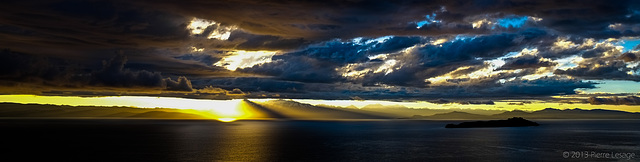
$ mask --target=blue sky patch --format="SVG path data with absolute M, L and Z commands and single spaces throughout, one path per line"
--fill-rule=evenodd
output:
M 505 28 L 519 28 L 523 26 L 526 22 L 528 20 L 528 16 L 511 16 L 507 17 L 500 19 L 497 20 L 497 25 L 501 26 Z
M 629 51 L 634 49 L 632 48 L 635 48 L 639 43 L 640 45 L 640 38 L 637 38 L 633 39 L 626 39 L 622 41 L 624 42 L 621 42 L 621 44 L 624 48 L 623 52 L 627 52 Z
M 417 27 L 418 29 L 424 26 L 425 25 L 431 24 L 434 23 L 438 23 L 442 21 L 438 20 L 435 19 L 436 15 L 435 13 L 434 13 L 430 15 L 426 15 L 425 18 L 425 20 L 417 22 Z

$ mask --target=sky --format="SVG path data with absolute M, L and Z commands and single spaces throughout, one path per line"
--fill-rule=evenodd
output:
M 71 0 L 5 0 L 0 7 L 0 80 L 0 95 L 78 96 L 83 97 L 110 96 L 142 96 L 224 100 L 249 98 L 256 99 L 345 100 L 408 101 L 412 102 L 425 101 L 436 104 L 459 102 L 477 103 L 482 101 L 529 100 L 557 103 L 577 103 L 589 105 L 640 105 L 640 47 L 640 2 L 629 0 L 604 1 L 598 0 L 575 1 L 473 0 L 387 1 L 383 0 L 307 1 L 183 0 L 179 1 Z

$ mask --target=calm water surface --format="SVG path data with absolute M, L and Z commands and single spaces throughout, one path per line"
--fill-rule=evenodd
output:
M 561 160 L 586 161 L 640 161 L 640 120 L 534 120 L 542 125 L 538 127 L 448 129 L 444 125 L 461 121 L 426 121 L 404 120 L 352 121 L 238 121 L 230 123 L 202 120 L 155 120 L 85 119 L 0 119 L 2 147 L 6 150 L 3 154 L 4 159 L 21 159 L 17 161 L 43 160 L 52 161 L 243 161 L 557 161 Z M 636 153 L 635 159 L 602 159 L 592 158 L 574 159 L 562 157 L 565 151 L 579 151 Z

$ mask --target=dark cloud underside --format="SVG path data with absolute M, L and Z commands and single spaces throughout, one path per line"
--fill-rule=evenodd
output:
M 594 0 L 576 1 L 492 0 L 473 1 L 457 0 L 403 1 L 381 0 L 307 0 L 303 1 L 193 0 L 87 1 L 73 0 L 25 1 L 9 0 L 0 5 L 0 46 L 3 50 L 0 56 L 0 82 L 3 90 L 30 87 L 50 87 L 54 92 L 72 90 L 78 92 L 109 89 L 114 94 L 131 89 L 175 96 L 201 97 L 205 95 L 227 96 L 310 98 L 338 99 L 361 98 L 369 99 L 485 97 L 520 97 L 574 94 L 578 88 L 595 88 L 595 83 L 585 80 L 621 80 L 640 81 L 640 53 L 634 43 L 640 39 L 640 2 L 631 0 L 609 1 Z M 606 99 L 592 98 L 589 102 L 627 104 L 637 99 Z

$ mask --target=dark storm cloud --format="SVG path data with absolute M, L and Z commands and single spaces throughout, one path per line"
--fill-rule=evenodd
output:
M 48 86 L 72 88 L 77 88 L 81 87 L 91 89 L 98 87 L 145 88 L 154 89 L 164 89 L 172 91 L 192 91 L 192 87 L 190 82 L 186 77 L 180 76 L 176 82 L 170 78 L 165 78 L 158 72 L 143 70 L 132 70 L 124 66 L 127 64 L 127 57 L 123 54 L 118 54 L 109 60 L 104 60 L 101 69 L 94 70 L 89 67 L 84 67 L 80 64 L 64 60 L 14 52 L 9 50 L 3 50 L 0 56 L 0 78 L 3 82 L 32 83 Z
M 492 94 L 500 94 L 523 95 L 530 95 L 534 96 L 547 95 L 561 95 L 576 94 L 575 89 L 580 88 L 595 88 L 594 83 L 580 81 L 580 80 L 559 79 L 555 78 L 540 78 L 542 79 L 530 80 L 519 80 L 508 82 L 501 86 L 493 88 L 485 89 L 480 89 L 483 93 Z
M 197 61 L 203 63 L 203 65 L 208 66 L 210 66 L 217 62 L 221 60 L 223 58 L 217 57 L 213 56 L 215 55 L 205 54 L 184 54 L 186 55 L 175 56 L 176 59 L 186 60 L 190 60 Z
M 91 84 L 108 86 L 123 87 L 143 86 L 146 87 L 158 87 L 163 86 L 164 82 L 161 74 L 156 72 L 150 72 L 145 70 L 137 71 L 133 71 L 124 68 L 127 61 L 126 56 L 120 54 L 108 61 L 103 61 L 103 69 L 92 74 Z
M 0 52 L 0 79 L 8 81 L 31 82 L 47 82 L 48 84 L 69 83 L 73 78 L 72 73 L 78 70 L 78 66 L 61 59 L 53 59 L 45 57 L 29 55 L 28 54 L 11 51 L 7 49 L 5 49 Z
M 518 34 L 502 34 L 482 36 L 471 38 L 455 40 L 438 45 L 428 45 L 418 48 L 393 58 L 399 60 L 402 67 L 389 73 L 378 73 L 365 76 L 363 83 L 370 85 L 378 83 L 394 85 L 411 86 L 423 87 L 430 83 L 425 83 L 424 79 L 439 76 L 453 71 L 463 66 L 470 66 L 475 67 L 482 66 L 483 62 L 475 58 L 488 59 L 493 59 L 502 56 L 511 51 L 516 51 L 527 45 L 544 39 L 546 34 L 544 31 L 533 30 L 529 30 Z M 457 73 L 463 73 L 466 71 L 460 71 Z M 465 72 L 472 72 L 468 70 Z
M 336 73 L 335 68 L 338 67 L 336 63 L 303 56 L 277 56 L 273 59 L 279 59 L 284 57 L 285 59 L 263 64 L 257 65 L 250 68 L 239 70 L 243 72 L 262 74 L 265 75 L 274 76 L 284 80 L 308 82 L 320 82 L 325 83 L 334 82 L 342 80 L 342 77 Z
M 567 95 L 576 94 L 575 89 L 580 88 L 594 88 L 594 83 L 556 78 L 543 78 L 536 80 L 518 80 L 502 84 L 491 82 L 484 82 L 480 84 L 460 86 L 436 86 L 424 88 L 401 86 L 389 86 L 385 87 L 379 86 L 364 86 L 360 84 L 351 84 L 347 83 L 335 84 L 319 83 L 303 84 L 299 85 L 305 90 L 289 91 L 284 91 L 277 93 L 281 96 L 286 96 L 290 98 L 340 99 L 350 99 L 355 97 L 363 99 L 396 99 L 419 100 L 433 100 L 441 98 L 455 99 L 457 103 L 462 98 L 509 98 L 532 97 L 544 97 L 554 95 Z M 463 101 L 463 103 L 476 104 L 490 104 L 490 102 L 479 102 Z M 260 93 L 251 93 L 250 97 L 260 97 Z M 258 80 L 265 80 L 263 78 Z
M 542 57 L 536 56 L 527 55 L 522 57 L 514 58 L 507 59 L 505 64 L 498 69 L 501 70 L 510 70 L 519 69 L 530 68 L 549 67 L 558 64 L 550 61 L 544 60 L 543 61 Z
M 277 77 L 284 80 L 327 83 L 344 81 L 345 80 L 336 69 L 350 63 L 357 63 L 364 64 L 362 68 L 378 68 L 385 63 L 381 60 L 370 60 L 368 57 L 388 53 L 387 59 L 397 60 L 400 67 L 388 73 L 379 73 L 369 72 L 362 79 L 350 80 L 367 85 L 373 85 L 380 84 L 423 87 L 427 85 L 424 79 L 441 75 L 453 71 L 462 66 L 474 66 L 483 65 L 482 61 L 475 59 L 479 58 L 492 59 L 503 55 L 510 51 L 519 51 L 522 47 L 546 38 L 547 33 L 539 30 L 528 30 L 517 34 L 501 34 L 454 40 L 438 45 L 425 44 L 428 40 L 415 37 L 392 37 L 382 41 L 359 40 L 362 42 L 334 41 L 325 43 L 320 46 L 313 46 L 301 51 L 287 53 L 273 57 L 274 62 L 262 64 L 239 70 L 243 72 L 262 74 Z M 424 45 L 413 50 L 401 52 L 399 51 L 415 45 Z
M 362 45 L 358 45 L 354 43 L 348 42 L 334 41 L 328 42 L 323 46 L 317 47 L 311 47 L 307 49 L 297 52 L 289 53 L 286 55 L 300 56 L 304 56 L 321 60 L 334 62 L 338 64 L 360 62 L 370 60 L 367 58 L 366 51 L 367 47 Z M 278 59 L 278 57 L 274 57 L 274 59 Z
M 432 66 L 436 66 L 457 61 L 470 60 L 476 57 L 481 57 L 494 58 L 505 54 L 510 51 L 515 51 L 521 49 L 521 46 L 533 41 L 547 34 L 545 31 L 537 30 L 528 30 L 518 34 L 501 34 L 475 37 L 471 39 L 464 39 L 445 43 L 440 46 L 428 46 L 418 49 L 418 54 L 421 55 L 421 61 L 425 61 L 422 65 L 427 67 Z
M 640 105 L 640 97 L 635 96 L 619 97 L 615 96 L 607 98 L 601 98 L 592 96 L 588 98 L 588 102 L 593 105 Z
M 190 92 L 194 90 L 192 87 L 191 81 L 184 76 L 179 76 L 175 81 L 170 78 L 165 78 L 158 72 L 152 72 L 145 70 L 131 70 L 124 67 L 127 62 L 127 57 L 123 54 L 117 54 L 115 57 L 108 61 L 103 61 L 103 69 L 92 73 L 90 84 L 102 86 L 123 87 L 140 87 L 161 88 L 165 88 L 170 91 L 186 91 Z
M 609 52 L 613 53 L 617 53 L 621 52 L 615 46 L 605 45 L 598 45 L 591 49 L 586 49 L 581 52 L 582 54 L 581 56 L 584 58 L 601 58 L 605 57 L 605 53 Z
M 238 30 L 231 33 L 228 41 L 235 41 L 239 42 L 232 48 L 247 50 L 279 50 L 296 49 L 314 42 L 312 42 L 303 38 L 284 38 L 279 36 L 265 35 L 258 35 L 249 33 L 239 30 Z
M 426 41 L 424 38 L 416 37 L 393 37 L 381 43 L 376 43 L 370 46 L 373 46 L 367 49 L 367 53 L 371 55 L 373 54 L 388 53 L 396 52 L 402 49 L 404 49 L 420 43 L 424 43 Z M 363 40 L 361 41 L 365 41 L 367 40 Z
M 172 13 L 120 3 L 107 1 L 71 1 L 6 1 L 0 7 L 3 11 L 0 15 L 0 38 L 0 47 L 28 54 L 74 62 L 88 69 L 102 68 L 98 62 L 113 57 L 113 51 L 124 50 L 130 58 L 128 68 L 170 73 L 178 75 L 201 75 L 223 70 L 210 67 L 211 65 L 199 65 L 195 62 L 180 61 L 171 58 L 182 53 L 190 40 L 189 31 L 185 29 L 191 18 Z M 119 83 L 119 81 L 103 81 L 108 85 L 121 85 L 130 83 Z M 155 81 L 144 85 L 158 85 Z M 138 74 L 146 77 L 148 71 Z M 98 76 L 107 75 L 108 71 L 104 73 L 99 73 Z M 151 78 L 157 78 L 152 74 L 148 74 Z
M 67 0 L 63 1 L 43 1 L 37 2 L 15 1 L 6 1 L 0 7 L 3 11 L 0 15 L 0 43 L 0 47 L 31 54 L 76 61 L 87 66 L 99 67 L 91 64 L 111 57 L 116 50 L 124 50 L 130 53 L 129 66 L 136 70 L 137 66 L 154 68 L 151 70 L 180 75 L 212 75 L 217 72 L 226 71 L 222 69 L 213 67 L 211 62 L 216 62 L 225 55 L 220 55 L 199 59 L 192 59 L 180 56 L 192 54 L 191 47 L 206 48 L 210 55 L 223 54 L 219 50 L 225 51 L 236 48 L 278 50 L 296 48 L 307 42 L 300 38 L 292 39 L 285 39 L 276 36 L 258 35 L 249 34 L 239 31 L 232 34 L 233 41 L 228 41 L 202 38 L 202 36 L 190 36 L 190 32 L 186 28 L 192 17 L 153 8 L 112 1 L 84 1 Z M 194 61 L 183 61 L 171 58 Z M 203 65 L 197 62 L 208 63 Z
M 387 30 L 378 30 L 376 35 L 362 34 L 363 30 L 371 32 L 376 29 L 384 29 L 390 27 L 406 26 L 410 22 L 422 19 L 425 13 L 441 8 L 437 3 L 410 7 L 414 3 L 404 2 L 382 1 L 362 1 L 358 2 L 336 1 L 301 1 L 289 2 L 267 1 L 183 1 L 178 3 L 170 2 L 139 2 L 136 4 L 169 10 L 187 15 L 204 18 L 208 18 L 228 24 L 234 24 L 255 34 L 280 36 L 288 38 L 295 37 L 302 37 L 312 39 L 350 38 L 362 36 L 372 36 L 395 35 Z
M 2 81 L 38 83 L 44 85 L 87 87 L 133 87 L 158 88 L 171 91 L 236 94 L 263 92 L 268 93 L 287 93 L 291 96 L 311 98 L 351 98 L 355 96 L 372 99 L 402 97 L 415 98 L 506 96 L 538 96 L 564 94 L 573 94 L 576 88 L 593 88 L 593 84 L 559 77 L 524 80 L 519 77 L 534 74 L 537 67 L 553 67 L 558 64 L 545 60 L 576 56 L 587 58 L 577 67 L 555 71 L 555 75 L 568 76 L 584 79 L 607 79 L 640 80 L 637 75 L 628 74 L 639 68 L 628 66 L 638 60 L 637 52 L 622 54 L 613 45 L 587 46 L 588 41 L 599 42 L 605 39 L 640 35 L 640 5 L 635 1 L 532 1 L 514 0 L 452 1 L 448 0 L 416 1 L 369 0 L 361 1 L 246 1 L 242 0 L 124 1 L 82 1 L 78 0 L 20 1 L 9 0 L 0 5 L 0 47 L 20 51 L 0 56 Z M 271 61 L 232 72 L 213 65 L 236 50 L 259 50 L 280 51 Z M 479 78 L 450 78 L 444 83 L 432 84 L 424 79 L 445 75 L 460 76 L 490 67 L 486 62 L 525 49 L 537 49 L 538 55 L 506 59 L 505 65 L 496 70 L 522 69 L 520 72 L 506 72 Z M 194 18 L 215 21 L 216 25 L 206 27 L 201 34 L 193 34 L 186 28 Z M 498 20 L 524 17 L 521 25 L 505 27 Z M 209 35 L 223 29 L 229 31 L 229 39 L 210 39 Z M 578 45 L 561 48 L 554 44 L 563 38 Z M 112 59 L 115 50 L 124 50 L 127 57 L 119 55 Z M 346 76 L 344 72 L 366 71 L 359 75 Z M 245 72 L 258 77 L 242 78 Z M 436 43 L 439 38 L 449 41 Z M 102 65 L 98 64 L 102 60 L 108 60 Z M 375 55 L 385 55 L 371 59 Z
M 137 5 L 173 11 L 185 15 L 211 19 L 225 23 L 238 25 L 242 28 L 253 33 L 264 35 L 273 35 L 285 37 L 302 37 L 310 39 L 350 38 L 362 36 L 374 37 L 388 35 L 429 35 L 486 33 L 490 30 L 472 28 L 470 22 L 493 16 L 506 17 L 510 15 L 533 16 L 543 19 L 536 26 L 547 27 L 563 33 L 587 36 L 606 37 L 610 36 L 615 37 L 637 35 L 637 31 L 629 30 L 618 30 L 610 29 L 609 25 L 618 23 L 626 25 L 638 24 L 640 17 L 637 13 L 639 6 L 637 1 L 606 1 L 592 0 L 576 2 L 572 1 L 523 1 L 519 0 L 505 1 L 395 1 L 379 0 L 357 1 L 297 1 L 293 2 L 271 1 L 243 1 L 239 0 L 219 1 L 188 0 L 179 2 L 167 1 L 135 1 Z M 434 20 L 441 21 L 430 23 L 417 30 L 416 22 L 425 20 L 425 15 L 435 14 Z
M 629 66 L 628 62 L 629 63 L 637 61 L 636 55 L 637 51 L 630 51 L 625 53 L 621 53 L 622 51 L 610 49 L 613 47 L 597 47 L 592 50 L 586 52 L 597 51 L 593 54 L 596 57 L 589 58 L 581 61 L 577 67 L 571 68 L 564 70 L 559 69 L 554 72 L 554 74 L 559 74 L 572 76 L 587 79 L 602 79 L 625 80 L 640 81 L 640 76 L 631 73 L 639 70 L 640 66 Z M 599 49 L 608 49 L 606 50 L 597 50 Z M 610 54 L 605 54 L 605 52 Z
M 257 65 L 252 67 L 239 70 L 239 71 L 266 75 L 275 76 L 284 80 L 308 82 L 315 82 L 326 83 L 344 81 L 344 78 L 335 69 L 350 63 L 355 63 L 373 61 L 367 57 L 388 52 L 396 52 L 405 48 L 424 42 L 421 38 L 415 37 L 392 37 L 380 42 L 369 39 L 364 39 L 359 42 L 352 42 L 332 41 L 324 43 L 320 45 L 315 45 L 303 50 L 284 54 L 272 57 L 273 62 Z
M 627 68 L 625 63 L 621 61 L 614 61 L 608 62 L 600 60 L 598 61 L 594 61 L 590 63 L 581 65 L 581 66 L 565 70 L 556 70 L 553 74 L 560 74 L 578 77 L 586 79 L 604 79 L 623 80 L 627 80 L 640 81 L 640 77 L 636 75 L 632 75 L 627 73 L 628 70 L 637 70 L 637 68 Z
M 320 44 L 311 45 L 311 46 L 305 49 L 288 53 L 285 55 L 304 56 L 321 60 L 330 61 L 339 64 L 362 62 L 369 61 L 368 56 L 373 56 L 378 54 L 391 53 L 396 52 L 411 46 L 426 42 L 428 39 L 417 37 L 392 37 L 384 38 L 377 38 L 383 40 L 378 40 L 371 38 L 363 38 L 359 40 L 336 40 L 324 42 Z M 274 57 L 274 59 L 278 59 L 278 57 Z
M 573 1 L 525 1 L 516 0 L 512 1 L 466 1 L 461 3 L 453 1 L 445 6 L 449 12 L 441 19 L 449 19 L 453 21 L 462 21 L 470 15 L 488 14 L 497 13 L 508 13 L 518 15 L 525 15 L 538 17 L 543 19 L 539 25 L 565 33 L 586 36 L 592 36 L 602 38 L 637 35 L 637 32 L 616 31 L 609 29 L 609 25 L 616 23 L 629 24 L 638 24 L 640 17 L 637 13 L 640 3 L 636 1 L 629 1 L 625 0 L 617 1 L 608 1 L 590 0 L 577 2 Z
M 633 25 L 640 21 L 638 3 L 634 1 L 586 1 L 578 3 L 571 1 L 394 1 L 379 0 L 359 1 L 297 1 L 293 2 L 224 0 L 215 2 L 200 0 L 169 1 L 86 1 L 63 0 L 57 1 L 36 2 L 8 1 L 4 3 L 0 30 L 3 35 L 12 40 L 2 42 L 9 46 L 17 47 L 38 46 L 44 47 L 77 46 L 88 49 L 101 48 L 129 48 L 182 47 L 188 41 L 195 46 L 204 45 L 211 47 L 234 48 L 255 50 L 262 49 L 297 49 L 309 44 L 339 38 L 372 37 L 391 35 L 421 35 L 425 36 L 467 34 L 488 34 L 510 30 L 486 28 L 473 28 L 471 23 L 486 18 L 512 17 L 516 15 L 541 18 L 540 22 L 523 27 L 547 28 L 566 34 L 604 38 L 637 35 L 638 31 L 616 28 L 614 24 Z M 185 27 L 193 17 L 213 20 L 225 26 L 237 26 L 242 30 L 234 31 L 229 41 L 201 40 L 195 43 L 189 34 Z M 416 22 L 426 20 L 425 15 L 433 15 L 431 22 L 418 29 Z M 215 29 L 211 26 L 204 33 L 210 33 Z
M 89 51 L 97 49 L 128 48 L 141 48 L 157 46 L 176 46 L 174 42 L 188 38 L 188 32 L 185 28 L 187 19 L 175 14 L 153 10 L 147 10 L 123 4 L 101 1 L 49 1 L 43 2 L 9 1 L 3 3 L 0 23 L 4 28 L 0 34 L 13 39 L 3 39 L 2 42 L 10 48 L 36 53 L 55 52 L 51 50 L 60 50 L 68 52 Z M 28 47 L 38 47 L 44 50 L 29 50 Z M 60 49 L 62 48 L 73 48 L 71 49 Z
M 640 61 L 639 58 L 640 58 L 637 54 L 633 53 L 631 53 L 627 52 L 627 53 L 622 54 L 624 55 L 619 56 L 619 59 L 624 60 L 622 61 L 627 62 Z

